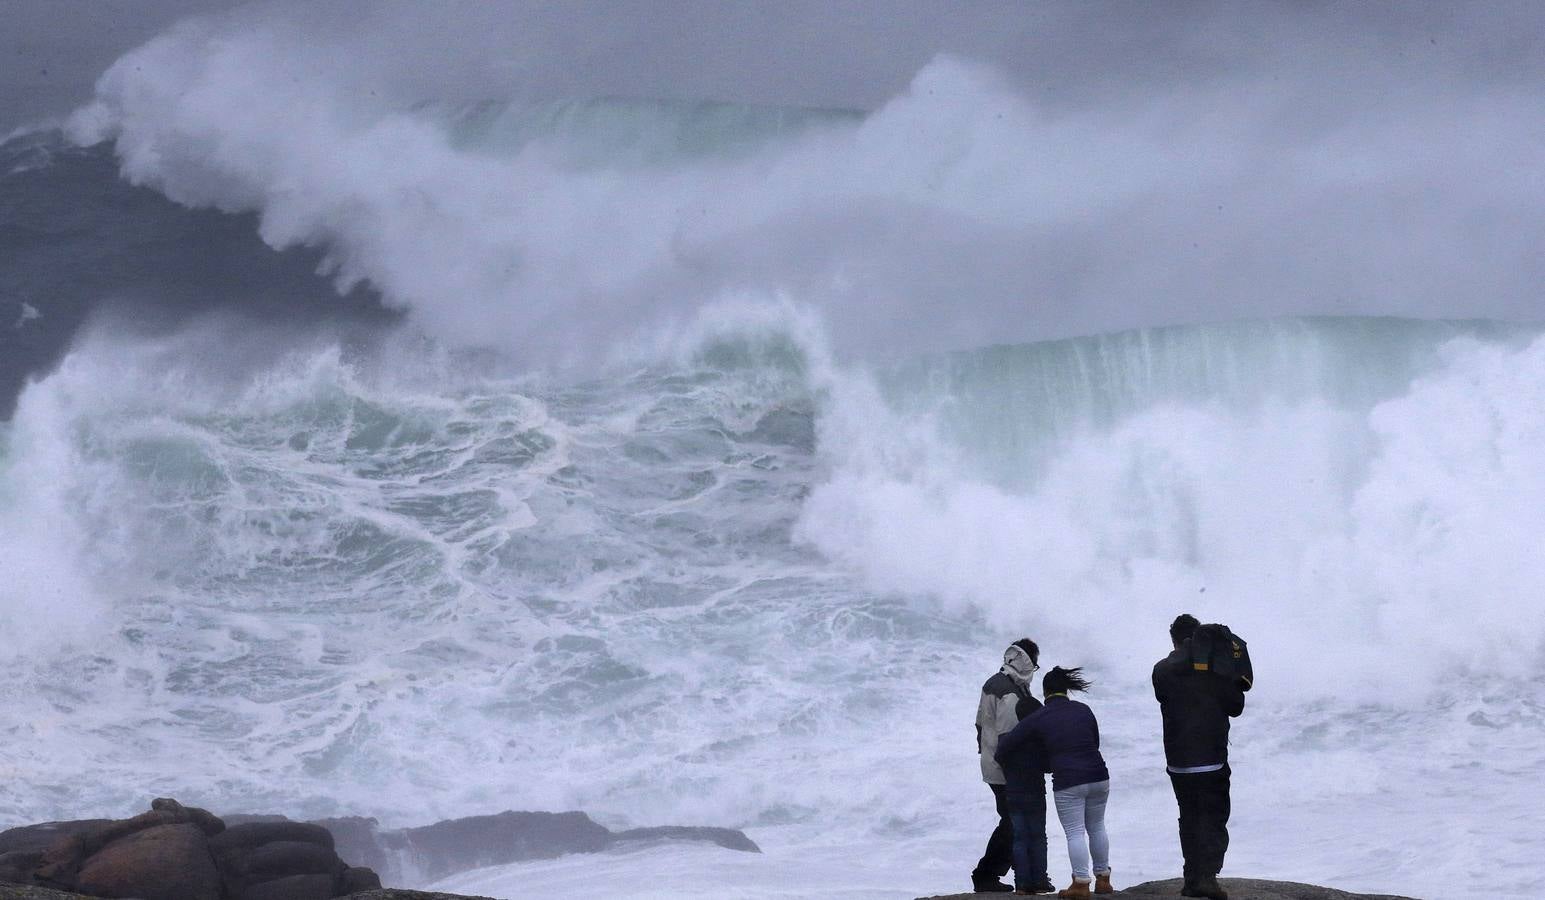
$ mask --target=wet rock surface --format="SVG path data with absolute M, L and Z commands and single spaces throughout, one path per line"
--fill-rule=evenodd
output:
M 726 827 L 666 826 L 611 831 L 581 812 L 552 813 L 507 811 L 494 815 L 465 817 L 407 829 L 381 829 L 374 818 L 352 817 L 316 820 L 333 834 L 339 855 L 380 873 L 384 883 L 429 881 L 474 868 L 562 856 L 571 853 L 590 853 L 642 842 L 706 842 L 735 851 L 761 853 L 760 849 L 744 832 Z
M 374 818 L 345 817 L 298 823 L 280 815 L 233 815 L 222 818 L 170 799 L 157 799 L 149 812 L 123 820 L 94 819 L 29 825 L 0 832 L 0 891 L 0 899 L 57 896 L 133 897 L 142 900 L 330 900 L 335 897 L 430 898 L 454 896 L 392 889 L 382 893 L 383 882 L 427 882 L 473 868 L 606 850 L 615 846 L 684 841 L 711 843 L 733 851 L 760 853 L 759 847 L 740 830 L 719 827 L 661 826 L 613 832 L 581 812 L 509 812 L 449 820 L 415 828 L 381 829 Z
M 155 799 L 150 811 L 128 819 L 46 823 L 0 832 L 0 878 L 8 882 L 0 899 L 51 896 L 46 890 L 70 891 L 74 896 L 132 897 L 138 900 L 330 900 L 358 890 L 381 887 L 375 872 L 347 865 L 335 852 L 332 834 L 320 826 L 290 822 L 247 823 L 228 828 L 223 820 L 205 810 L 183 806 L 173 799 Z
M 1348 892 L 1321 886 L 1292 882 L 1239 878 L 1220 878 L 1219 882 L 1228 893 L 1230 900 L 1417 900 L 1421 899 L 1391 895 Z M 1119 890 L 1115 894 L 1101 895 L 1108 897 L 1140 898 L 1144 900 L 1163 898 L 1179 898 L 1183 882 L 1179 879 L 1146 882 Z M 986 896 L 1012 896 L 1007 894 L 989 895 L 973 893 L 959 893 L 923 898 L 919 900 L 976 900 Z M 1056 897 L 1052 894 L 1040 896 Z

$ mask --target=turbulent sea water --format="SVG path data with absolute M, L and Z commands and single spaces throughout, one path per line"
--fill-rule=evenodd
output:
M 765 854 L 664 846 L 464 873 L 436 886 L 499 896 L 589 896 L 599 883 L 628 896 L 909 896 L 962 889 L 991 824 L 991 798 L 977 777 L 972 725 L 977 692 L 1009 639 L 1033 635 L 1049 663 L 1086 666 L 1114 780 L 1109 820 L 1118 883 L 1175 876 L 1179 855 L 1147 669 L 1168 650 L 1164 627 L 1181 610 L 1228 622 L 1250 639 L 1260 681 L 1234 731 L 1235 813 L 1227 873 L 1435 897 L 1468 896 L 1478 868 L 1504 874 L 1509 897 L 1545 894 L 1537 842 L 1545 715 L 1540 511 L 1545 500 L 1545 336 L 1532 324 L 1313 316 L 1140 328 L 1084 337 L 863 356 L 831 349 L 844 320 L 792 289 L 759 290 L 788 256 L 830 263 L 788 228 L 747 232 L 714 197 L 765 176 L 752 205 L 804 190 L 793 168 L 882 138 L 890 115 L 622 103 L 417 108 L 320 134 L 273 133 L 198 105 L 198 81 L 176 45 L 153 44 L 110 73 L 71 134 L 14 137 L 0 184 L 12 197 L 54 189 L 66 165 L 80 197 L 116 197 L 115 149 L 125 178 L 188 206 L 216 208 L 275 247 L 315 246 L 343 286 L 367 285 L 387 307 L 363 333 L 253 319 L 249 295 L 319 290 L 252 283 L 208 286 L 233 309 L 124 327 L 149 300 L 85 322 L 54 367 L 37 367 L 0 432 L 1 824 L 128 813 L 161 794 L 222 811 L 376 815 L 392 826 L 513 809 L 585 809 L 610 825 L 707 824 L 745 828 Z M 130 256 L 210 213 L 170 206 L 135 241 L 79 212 L 83 221 L 31 223 Z M 77 275 L 57 265 L 57 286 L 10 271 L 16 347 Z M 618 295 L 658 307 L 667 326 L 604 355 L 578 349 L 581 333 L 617 342 L 645 323 Z M 972 185 L 957 183 L 939 207 L 1005 214 Z M 703 214 L 659 231 L 654 218 L 695 202 Z M 381 147 L 406 147 L 403 167 L 368 169 Z M 134 80 L 171 69 L 180 94 Z M 843 240 L 888 242 L 858 221 Z M 901 251 L 861 253 L 862 269 Z M 634 204 L 606 222 L 617 195 Z

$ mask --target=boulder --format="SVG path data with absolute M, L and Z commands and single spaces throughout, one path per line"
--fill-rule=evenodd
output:
M 316 820 L 312 823 L 327 829 L 334 838 L 336 851 L 341 858 L 352 865 L 366 867 L 380 872 L 389 871 L 390 863 L 376 819 L 365 817 L 341 817 Z
M 495 900 L 488 897 L 397 889 L 374 889 L 350 895 L 350 900 Z M 0 884 L 0 900 L 94 900 L 81 894 L 59 891 L 42 887 Z
M 42 850 L 15 850 L 0 853 L 0 883 L 33 884 L 32 874 L 42 859 Z
M 705 841 L 736 851 L 761 852 L 743 832 L 728 828 L 673 826 L 642 828 L 614 833 L 583 813 L 514 812 L 447 820 L 415 828 L 382 830 L 374 818 L 345 817 L 298 823 L 280 815 L 234 815 L 221 818 L 170 799 L 156 799 L 150 811 L 128 819 L 48 823 L 0 832 L 0 879 L 75 890 L 78 875 L 95 855 L 135 834 L 176 825 L 188 825 L 207 837 L 207 849 L 227 900 L 246 900 L 282 890 L 279 882 L 311 895 L 325 877 L 333 881 L 333 896 L 380 888 L 381 877 L 434 879 L 478 867 L 605 850 L 620 843 L 651 841 Z
M 339 893 L 345 895 L 370 890 L 378 890 L 382 888 L 381 880 L 373 869 L 366 867 L 348 867 L 344 872 L 339 881 Z
M 184 807 L 174 800 L 160 798 L 152 802 L 152 810 L 126 820 L 108 820 L 94 827 L 79 829 L 69 829 L 45 849 L 33 876 L 35 882 L 46 886 L 75 889 L 78 874 L 84 865 L 101 851 L 113 844 L 147 830 L 176 825 L 187 825 L 203 839 L 224 829 L 223 821 L 204 810 Z
M 266 820 L 233 825 L 210 841 L 211 850 L 224 880 L 226 895 L 234 900 L 267 900 L 274 897 L 302 900 L 315 896 L 326 898 L 337 895 L 339 882 L 347 866 L 334 850 L 334 839 L 326 829 L 314 824 L 277 820 Z
M 16 851 L 43 851 L 62 838 L 98 829 L 111 824 L 116 820 L 109 819 L 89 819 L 82 820 L 51 822 L 13 828 L 0 832 L 0 854 Z
M 374 818 L 354 817 L 317 820 L 335 835 L 339 856 L 350 863 L 366 865 L 394 881 L 408 874 L 430 880 L 476 867 L 561 856 L 568 853 L 600 852 L 622 842 L 657 841 L 703 841 L 741 852 L 760 852 L 759 847 L 738 829 L 710 827 L 666 826 L 635 829 L 614 833 L 581 812 L 556 813 L 507 811 L 500 814 L 468 817 L 408 829 L 382 830 Z
M 328 829 L 316 824 L 283 820 L 272 820 L 233 825 L 210 841 L 211 849 L 217 856 L 239 855 L 262 845 L 277 842 L 300 842 L 316 844 L 332 851 L 335 847 L 333 835 Z
M 241 893 L 232 895 L 233 900 L 329 900 L 337 895 L 337 878 L 330 874 L 297 874 L 282 877 L 247 887 Z
M 295 841 L 275 841 L 256 847 L 241 860 L 244 873 L 254 881 L 265 881 L 286 875 L 318 874 L 337 875 L 346 867 L 331 849 L 319 843 Z
M 610 845 L 613 834 L 581 812 L 552 813 L 507 811 L 496 815 L 467 817 L 382 834 L 386 848 L 404 850 L 423 879 L 431 880 L 469 869 L 517 861 L 553 858 L 572 852 L 596 852 Z
M 206 836 L 215 836 L 226 830 L 226 824 L 223 820 L 206 810 L 195 807 L 185 807 L 173 798 L 158 798 L 152 801 L 152 810 L 172 814 L 180 821 L 186 821 L 198 826 Z
M 226 814 L 221 816 L 227 827 L 258 822 L 277 822 L 292 821 L 288 816 L 277 814 Z
M 0 883 L 0 900 L 82 900 L 83 895 L 36 886 L 30 886 Z
M 761 853 L 759 846 L 738 829 L 694 826 L 658 826 L 624 830 L 613 835 L 613 842 L 658 841 L 701 841 L 713 843 L 724 848 L 744 852 Z
M 350 895 L 350 900 L 493 900 L 495 899 L 479 895 L 465 895 L 398 889 L 381 889 Z M 6 900 L 1 895 L 0 900 Z
M 209 851 L 208 838 L 197 824 L 183 823 L 148 827 L 119 838 L 88 857 L 81 866 L 72 886 L 77 892 L 103 897 L 132 897 L 141 900 L 221 900 L 221 878 Z

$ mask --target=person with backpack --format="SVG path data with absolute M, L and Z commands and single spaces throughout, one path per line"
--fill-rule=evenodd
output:
M 999 736 L 1015 727 L 1021 720 L 1042 707 L 1030 692 L 1030 680 L 1038 669 L 1039 648 L 1032 640 L 1023 637 L 1006 647 L 1000 669 L 983 684 L 975 723 L 981 775 L 993 793 L 998 822 L 989 839 L 984 853 L 970 875 L 974 892 L 1008 892 L 1015 889 L 1000 880 L 1014 864 L 1015 827 L 1012 820 L 1004 770 L 996 760 Z M 1036 778 L 1042 784 L 1031 793 L 1028 782 L 1015 791 L 1015 808 L 1021 809 L 1022 828 L 1031 829 L 1039 823 L 1039 870 L 1033 871 L 1016 869 L 1016 882 L 1027 887 L 1051 887 L 1045 869 L 1046 852 L 1044 778 L 1037 773 Z
M 1109 841 L 1103 818 L 1110 791 L 1109 771 L 1101 754 L 1097 719 L 1087 704 L 1069 698 L 1069 692 L 1086 692 L 1090 686 L 1079 667 L 1065 669 L 1055 666 L 1043 679 L 1044 706 L 998 740 L 998 758 L 1013 762 L 1026 746 L 1034 747 L 1040 762 L 1052 776 L 1055 805 L 1065 835 L 1072 872 L 1072 884 L 1056 894 L 1062 898 L 1087 898 L 1094 894 L 1115 893 L 1110 878 Z
M 1192 640 L 1203 627 L 1234 637 L 1219 626 L 1201 626 L 1195 617 L 1182 613 L 1169 627 L 1173 652 L 1153 667 L 1152 686 L 1161 708 L 1167 768 L 1179 810 L 1179 834 L 1184 862 L 1182 896 L 1226 900 L 1228 895 L 1217 880 L 1229 842 L 1227 823 L 1230 813 L 1230 769 L 1227 756 L 1230 719 L 1243 714 L 1244 692 L 1250 684 L 1248 676 L 1225 677 L 1212 671 L 1213 665 L 1193 659 Z M 1243 654 L 1243 641 L 1236 641 L 1234 653 Z M 1248 672 L 1248 655 L 1243 656 L 1244 671 Z

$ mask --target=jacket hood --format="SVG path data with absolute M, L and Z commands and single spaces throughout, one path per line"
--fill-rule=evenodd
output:
M 1005 651 L 1002 666 L 1000 671 L 1013 679 L 1022 686 L 1028 687 L 1036 668 L 1028 653 L 1018 645 L 1011 644 Z

